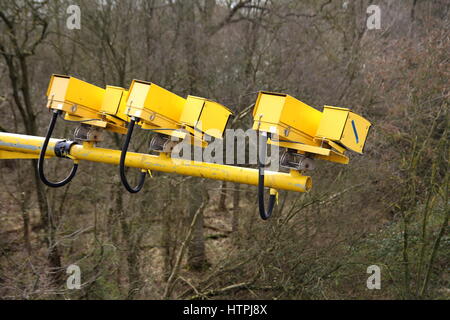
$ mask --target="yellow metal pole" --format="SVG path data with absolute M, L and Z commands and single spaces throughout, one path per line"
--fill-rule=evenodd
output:
M 138 153 L 128 152 L 126 158 L 125 166 L 164 172 L 221 180 L 257 186 L 258 182 L 258 170 L 249 168 L 192 161 L 180 159 L 173 159 L 164 154 L 158 156 Z M 0 157 L 2 153 L 18 153 L 28 155 L 38 155 L 40 151 L 44 138 L 35 136 L 24 135 L 0 132 Z M 306 192 L 310 190 L 312 186 L 312 182 L 310 177 L 302 175 L 296 171 L 292 171 L 288 174 L 279 172 L 265 171 L 265 186 L 272 188 L 300 192 Z M 121 151 L 94 147 L 89 144 L 74 144 L 70 150 L 70 156 L 78 160 L 83 160 L 118 165 L 119 163 Z M 46 154 L 46 157 L 55 157 L 54 148 L 55 144 L 62 139 L 50 139 Z

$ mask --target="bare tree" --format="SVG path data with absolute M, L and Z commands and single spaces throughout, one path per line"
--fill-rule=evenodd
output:
M 5 31 L 0 39 L 0 50 L 8 69 L 9 76 L 13 99 L 15 105 L 19 111 L 26 134 L 36 135 L 38 126 L 37 115 L 31 95 L 32 90 L 29 67 L 29 58 L 36 54 L 36 50 L 44 41 L 48 33 L 48 18 L 45 14 L 47 1 L 26 1 L 18 3 L 13 2 L 3 3 L 0 12 L 0 17 L 2 24 L 2 29 Z M 45 194 L 45 189 L 39 179 L 36 167 L 37 161 L 33 159 L 30 163 L 30 171 L 34 172 L 33 178 L 43 225 L 46 229 L 46 240 L 49 250 L 48 258 L 50 266 L 54 269 L 55 279 L 59 279 L 61 264 L 60 254 L 55 241 L 55 226 L 50 207 Z M 29 218 L 24 211 L 24 228 L 27 228 Z

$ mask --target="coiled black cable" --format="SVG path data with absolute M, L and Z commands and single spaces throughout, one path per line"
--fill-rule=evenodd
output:
M 130 193 L 135 193 L 139 192 L 142 188 L 144 184 L 146 174 L 147 173 L 143 171 L 140 176 L 138 184 L 135 188 L 131 187 L 127 180 L 125 173 L 125 163 L 126 155 L 134 127 L 136 121 L 140 121 L 137 119 L 133 119 L 133 117 L 130 121 L 125 141 L 122 147 L 119 168 L 120 166 L 120 172 L 121 182 Z
M 48 180 L 45 176 L 44 171 L 44 163 L 45 155 L 51 135 L 52 135 L 58 116 L 63 111 L 57 110 L 53 110 L 53 113 L 51 121 L 49 125 L 45 139 L 41 149 L 37 166 L 38 173 L 40 178 L 43 183 L 50 187 L 61 187 L 65 185 L 71 181 L 77 172 L 78 164 L 74 163 L 71 171 L 69 175 L 64 179 L 58 182 L 52 182 Z
M 268 209 L 267 212 L 265 208 L 264 197 L 264 169 L 266 156 L 267 144 L 268 138 L 270 138 L 270 133 L 262 132 L 261 134 L 262 138 L 259 142 L 259 146 L 258 169 L 259 174 L 258 185 L 258 195 L 259 209 L 260 215 L 263 220 L 267 220 L 272 214 L 273 209 L 276 201 L 276 195 L 271 194 L 269 197 Z

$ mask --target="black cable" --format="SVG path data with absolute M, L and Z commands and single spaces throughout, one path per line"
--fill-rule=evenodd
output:
M 94 118 L 90 119 L 76 120 L 68 120 L 63 117 L 62 112 L 60 112 L 59 115 L 62 120 L 68 122 L 77 123 L 81 123 L 93 121 L 98 121 L 99 119 Z
M 260 135 L 264 138 L 258 142 L 259 146 L 258 169 L 259 174 L 258 185 L 258 195 L 259 209 L 260 215 L 263 220 L 267 220 L 272 214 L 273 209 L 276 201 L 276 195 L 269 195 L 268 211 L 265 210 L 264 195 L 264 170 L 266 155 L 267 145 L 267 141 L 270 136 L 271 135 L 264 132 Z
M 121 182 L 130 193 L 135 193 L 139 192 L 142 188 L 144 184 L 146 173 L 147 172 L 142 172 L 140 176 L 138 185 L 134 188 L 130 186 L 127 180 L 125 173 L 125 161 L 126 155 L 130 141 L 133 131 L 135 122 L 139 120 L 133 119 L 132 118 L 129 124 L 128 130 L 125 141 L 122 147 L 120 161 L 120 172 Z
M 52 135 L 56 122 L 58 116 L 62 111 L 58 110 L 54 110 L 51 121 L 49 125 L 45 139 L 40 152 L 37 168 L 38 172 L 40 178 L 43 183 L 50 187 L 61 187 L 65 185 L 70 182 L 75 175 L 79 164 L 74 163 L 71 171 L 69 175 L 64 179 L 58 182 L 52 182 L 48 180 L 45 176 L 44 171 L 44 163 L 45 155 L 51 135 Z

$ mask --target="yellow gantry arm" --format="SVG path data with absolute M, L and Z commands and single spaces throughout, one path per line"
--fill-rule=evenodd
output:
M 180 159 L 172 159 L 163 153 L 158 156 L 138 153 L 128 152 L 125 164 L 126 166 L 144 169 L 206 178 L 210 179 L 227 181 L 251 185 L 258 185 L 258 170 L 249 168 L 209 163 Z M 0 160 L 3 155 L 11 155 L 18 154 L 34 156 L 38 156 L 40 152 L 44 139 L 43 137 L 15 134 L 0 132 Z M 289 173 L 265 171 L 264 186 L 276 189 L 300 192 L 306 192 L 310 190 L 312 186 L 312 181 L 310 177 L 301 175 L 299 172 L 293 170 Z M 83 160 L 118 165 L 122 151 L 95 147 L 88 143 L 71 145 L 70 152 L 70 157 L 79 160 Z M 55 157 L 54 145 L 62 139 L 50 139 L 46 153 L 46 157 Z

